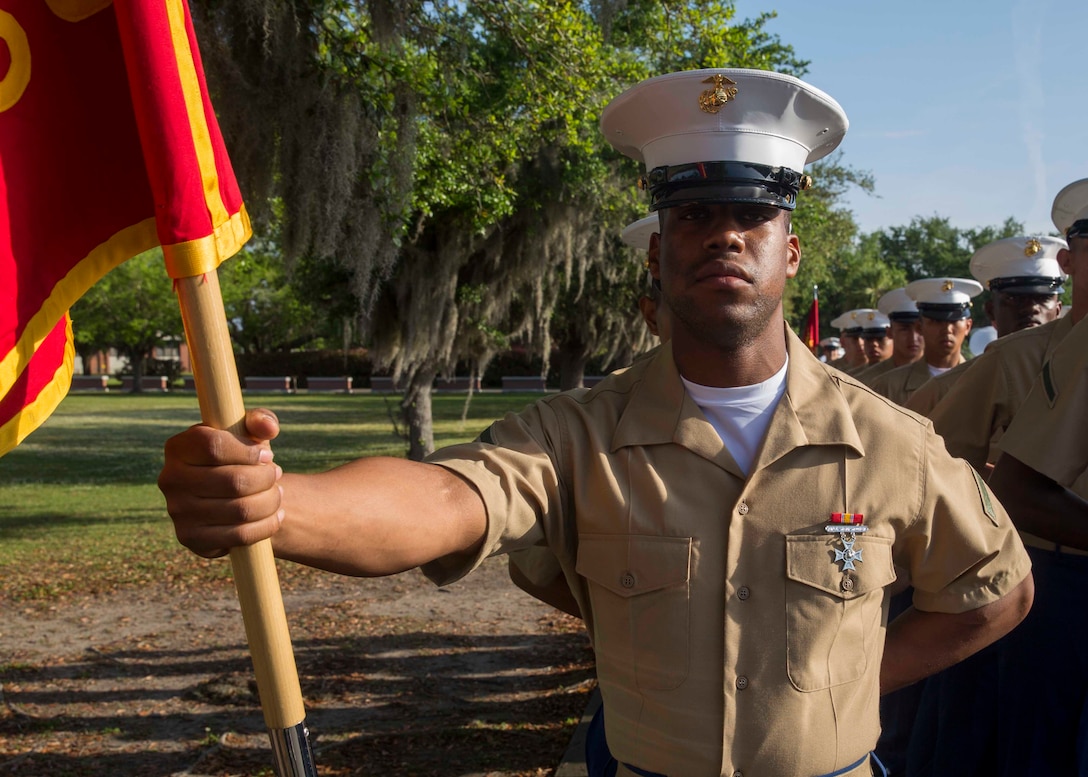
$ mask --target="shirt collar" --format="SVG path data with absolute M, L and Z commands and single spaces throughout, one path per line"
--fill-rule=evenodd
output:
M 849 405 L 841 390 L 838 377 L 834 377 L 827 366 L 814 357 L 787 326 L 785 335 L 789 359 L 786 392 L 775 411 L 764 442 L 753 466 L 753 471 L 771 463 L 797 447 L 809 445 L 847 445 L 863 455 L 864 451 Z M 613 452 L 623 447 L 675 443 L 733 472 L 737 468 L 717 433 L 684 389 L 674 362 L 671 343 L 665 343 L 647 363 L 614 432 L 611 447 Z

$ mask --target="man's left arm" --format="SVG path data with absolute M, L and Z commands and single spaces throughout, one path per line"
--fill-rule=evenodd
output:
M 894 620 L 888 627 L 880 675 L 881 693 L 887 693 L 911 684 L 961 661 L 1004 636 L 1023 620 L 1031 606 L 1034 594 L 1033 578 L 1030 573 L 1018 585 L 999 599 L 972 610 L 957 613 L 927 612 L 911 607 Z
M 999 458 L 989 482 L 993 491 L 1005 506 L 1018 529 L 1057 544 L 1088 551 L 1088 501 L 1006 452 Z
M 1034 592 L 1030 560 L 1007 512 L 968 462 L 952 458 L 930 425 L 926 428 L 923 496 L 915 521 L 905 528 L 901 540 L 908 553 L 900 562 L 909 569 L 914 591 L 914 605 L 889 624 L 881 670 L 881 691 L 885 693 L 910 684 L 962 660 L 1004 636 L 1023 620 L 1032 604 Z

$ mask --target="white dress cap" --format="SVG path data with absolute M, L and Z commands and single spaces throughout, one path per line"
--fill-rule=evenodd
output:
M 649 249 L 650 236 L 659 231 L 659 225 L 660 217 L 656 214 L 652 214 L 626 226 L 621 233 L 621 240 L 630 247 L 644 251 Z
M 989 243 L 974 253 L 969 264 L 971 274 L 986 287 L 994 291 L 1025 294 L 1057 294 L 1063 291 L 1061 284 L 1066 276 L 1062 271 L 1057 259 L 1058 251 L 1067 247 L 1065 240 L 1047 236 L 1017 236 Z
M 977 356 L 981 355 L 989 344 L 998 338 L 998 334 L 996 328 L 992 326 L 986 326 L 972 330 L 968 342 L 968 346 L 973 355 Z
M 739 162 L 788 169 L 798 178 L 805 164 L 823 158 L 838 146 L 848 129 L 848 119 L 839 104 L 827 94 L 794 77 L 768 71 L 740 69 L 706 69 L 667 74 L 643 81 L 612 100 L 601 115 L 600 127 L 607 140 L 622 153 L 645 164 L 653 194 L 655 169 L 703 163 Z M 713 174 L 699 182 L 705 187 L 717 179 L 721 190 L 721 177 Z M 779 207 L 793 208 L 788 201 Z M 799 187 L 794 180 L 793 197 Z M 655 197 L 654 207 L 662 207 Z M 688 180 L 681 187 L 694 185 Z
M 859 314 L 863 313 L 863 309 L 856 309 L 845 312 L 831 321 L 831 326 L 839 329 L 846 334 L 856 334 L 860 333 L 863 327 L 864 323 Z
M 838 337 L 828 337 L 820 340 L 819 345 L 826 348 L 837 348 L 841 347 L 841 343 Z
M 1078 236 L 1088 236 L 1088 224 L 1076 224 L 1079 222 L 1088 220 L 1088 179 L 1081 179 L 1066 186 L 1059 192 L 1054 201 L 1052 209 L 1052 220 L 1059 232 L 1067 238 Z M 1073 233 L 1069 232 L 1075 225 L 1078 227 Z
M 857 309 L 851 313 L 855 315 L 855 320 L 861 324 L 861 337 L 881 337 L 886 336 L 890 321 L 888 317 L 876 309 L 867 308 L 865 309 Z
M 920 316 L 915 302 L 906 292 L 905 288 L 901 287 L 892 290 L 882 295 L 877 304 L 877 308 L 892 321 L 908 321 L 915 320 Z
M 958 278 L 928 278 L 914 281 L 905 287 L 906 292 L 916 303 L 921 315 L 928 318 L 945 321 L 953 321 L 970 317 L 970 300 L 984 290 L 981 284 L 974 280 Z

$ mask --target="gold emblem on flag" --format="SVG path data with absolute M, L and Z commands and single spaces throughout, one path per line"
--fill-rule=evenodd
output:
M 1042 250 L 1042 246 L 1039 240 L 1033 237 L 1027 241 L 1024 251 L 1024 255 L 1027 257 L 1033 256 Z
M 947 279 L 942 285 L 942 291 L 949 292 L 953 290 L 955 285 L 953 281 Z
M 712 114 L 718 113 L 723 105 L 736 98 L 737 93 L 736 82 L 721 74 L 717 74 L 704 80 L 703 83 L 713 84 L 712 88 L 703 91 L 699 97 L 699 106 L 702 111 Z

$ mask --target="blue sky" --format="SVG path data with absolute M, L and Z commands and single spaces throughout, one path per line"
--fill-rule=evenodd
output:
M 1009 215 L 1024 223 L 1029 234 L 1055 231 L 1049 215 L 1054 197 L 1065 184 L 1088 176 L 1088 0 L 920 0 L 910 3 L 875 0 L 838 0 L 822 3 L 809 0 L 737 1 L 738 17 L 747 18 L 769 9 L 779 13 L 766 27 L 811 63 L 805 80 L 831 95 L 844 107 L 851 124 L 842 146 L 844 163 L 874 175 L 877 197 L 852 192 L 847 202 L 863 232 L 909 223 L 914 216 L 945 216 L 960 229 L 1001 223 Z

